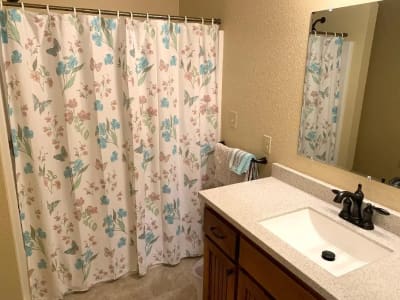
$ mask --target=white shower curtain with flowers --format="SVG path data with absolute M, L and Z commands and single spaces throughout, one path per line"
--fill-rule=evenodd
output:
M 306 69 L 305 77 L 303 103 L 298 148 L 299 153 L 303 154 L 311 158 L 328 163 L 334 163 L 336 159 L 335 154 L 335 150 L 337 142 L 338 117 L 341 98 L 341 93 L 343 80 L 342 63 L 343 37 L 314 35 L 313 33 L 309 38 Z
M 202 255 L 202 221 L 201 206 L 197 193 L 208 179 L 205 172 L 208 154 L 216 141 L 218 113 L 216 68 L 218 48 L 218 25 L 210 25 L 175 23 L 164 21 L 104 18 L 99 15 L 40 14 L 11 9 L 0 11 L 2 58 L 16 169 L 17 189 L 24 244 L 33 299 L 59 299 L 67 292 L 86 289 L 98 282 L 115 279 L 130 271 L 145 274 L 149 266 L 160 263 L 177 264 L 182 257 Z

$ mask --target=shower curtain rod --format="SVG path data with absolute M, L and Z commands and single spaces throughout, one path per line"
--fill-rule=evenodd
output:
M 73 12 L 78 12 L 88 14 L 97 14 L 101 13 L 102 15 L 119 16 L 139 18 L 149 18 L 153 19 L 166 20 L 183 21 L 192 22 L 220 24 L 222 23 L 221 19 L 217 18 L 207 18 L 191 17 L 153 14 L 142 13 L 121 11 L 111 10 L 93 9 L 85 8 L 78 8 L 63 6 L 48 5 L 27 3 L 20 2 L 9 2 L 3 1 L 1 5 L 6 6 L 25 8 L 52 10 L 64 11 Z
M 350 35 L 347 33 L 342 32 L 344 33 L 328 32 L 326 32 L 313 30 L 313 31 L 310 32 L 310 34 L 321 35 L 335 36 L 342 37 L 347 37 Z

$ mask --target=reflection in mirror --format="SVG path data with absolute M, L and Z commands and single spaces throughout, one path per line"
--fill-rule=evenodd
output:
M 376 2 L 324 11 L 314 12 L 311 16 L 301 120 L 299 132 L 298 153 L 313 159 L 349 170 L 395 186 L 400 188 L 400 34 L 400 0 L 385 0 L 380 2 Z

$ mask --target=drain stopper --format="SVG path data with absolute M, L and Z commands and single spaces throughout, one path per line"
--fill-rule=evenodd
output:
M 336 256 L 334 252 L 327 250 L 323 250 L 325 251 L 322 251 L 321 257 L 325 260 L 329 261 L 333 261 L 335 260 L 335 256 Z

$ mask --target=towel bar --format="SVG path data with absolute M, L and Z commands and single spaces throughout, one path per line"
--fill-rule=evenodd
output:
M 263 158 L 254 159 L 253 157 L 252 162 L 259 164 L 263 164 L 265 165 L 269 162 L 268 161 L 266 157 L 261 157 Z M 226 145 L 224 141 L 222 141 L 218 142 L 224 145 Z

